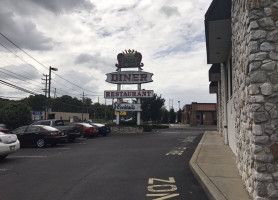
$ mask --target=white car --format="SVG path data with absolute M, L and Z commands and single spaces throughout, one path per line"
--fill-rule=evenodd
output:
M 17 151 L 20 149 L 20 143 L 16 135 L 14 134 L 6 134 L 2 132 L 0 132 L 0 159 L 2 159 L 8 156 L 8 155 Z

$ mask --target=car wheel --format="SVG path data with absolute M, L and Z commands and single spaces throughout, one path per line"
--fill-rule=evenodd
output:
M 36 141 L 36 146 L 40 148 L 44 147 L 46 144 L 44 139 L 40 138 Z

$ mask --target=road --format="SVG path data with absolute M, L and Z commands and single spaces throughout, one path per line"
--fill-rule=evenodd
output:
M 33 147 L 27 147 L 23 148 L 18 152 L 9 156 L 4 160 L 0 161 L 0 200 L 47 200 L 162 200 L 166 199 L 175 200 L 206 200 L 207 198 L 189 168 L 189 161 L 195 149 L 201 138 L 203 131 L 197 130 L 176 130 L 169 129 L 154 133 L 138 135 L 114 135 L 107 137 L 97 137 L 90 139 L 79 138 L 75 143 L 58 145 L 57 147 L 48 147 L 41 149 Z

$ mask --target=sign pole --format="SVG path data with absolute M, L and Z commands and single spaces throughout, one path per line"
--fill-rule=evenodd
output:
M 120 121 L 120 111 L 117 111 L 116 120 L 116 124 L 119 125 Z M 117 91 L 120 91 L 121 89 L 121 84 L 117 84 Z M 118 104 L 121 103 L 120 100 L 120 98 L 117 98 L 117 102 Z M 118 70 L 121 71 L 121 69 Z
M 141 113 L 139 110 L 137 113 L 137 125 L 140 125 L 141 119 Z M 138 91 L 141 91 L 141 83 L 139 83 L 138 86 L 137 90 L 138 88 Z M 141 99 L 139 98 L 137 98 L 137 103 L 140 104 L 141 104 Z M 141 71 L 141 69 L 142 68 L 138 67 L 138 71 Z

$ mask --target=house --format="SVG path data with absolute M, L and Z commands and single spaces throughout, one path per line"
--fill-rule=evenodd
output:
M 278 56 L 278 2 L 274 0 L 213 0 L 205 15 L 205 24 L 207 55 L 207 63 L 212 64 L 209 70 L 210 84 L 210 92 L 217 94 L 217 125 L 219 134 L 223 137 L 224 142 L 230 147 L 236 158 L 236 162 L 239 173 L 247 190 L 252 198 L 257 200 L 268 199 L 278 199 L 278 108 L 278 70 L 277 66 Z

